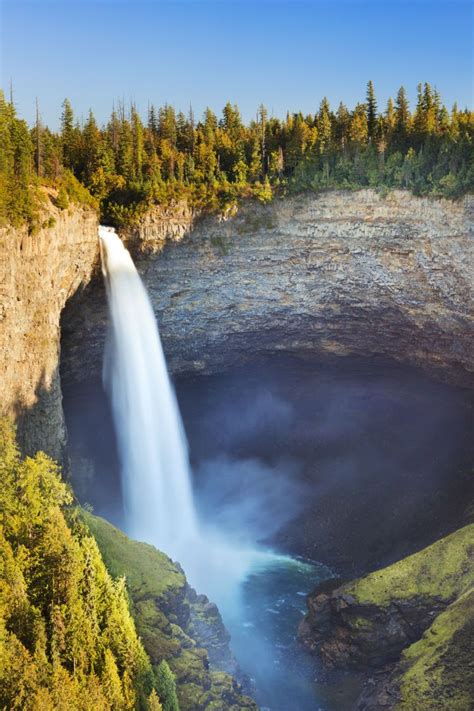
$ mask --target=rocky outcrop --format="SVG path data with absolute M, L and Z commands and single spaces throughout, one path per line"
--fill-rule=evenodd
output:
M 0 415 L 11 415 L 18 419 L 19 438 L 23 451 L 30 452 L 42 449 L 57 459 L 62 459 L 65 442 L 65 430 L 61 402 L 61 390 L 59 377 L 60 315 L 67 300 L 80 285 L 88 281 L 98 254 L 96 214 L 91 210 L 74 206 L 67 210 L 59 210 L 48 201 L 43 226 L 36 234 L 29 234 L 27 228 L 0 228 L 0 376 L 2 388 L 0 403 Z
M 244 204 L 237 214 L 226 220 L 209 217 L 197 219 L 185 212 L 167 231 L 160 216 L 150 216 L 136 232 L 124 234 L 150 293 L 158 317 L 168 360 L 173 372 L 212 372 L 282 351 L 312 358 L 333 355 L 380 356 L 423 367 L 444 377 L 467 384 L 474 384 L 473 233 L 474 198 L 467 197 L 459 203 L 415 197 L 400 191 L 383 197 L 370 190 L 355 192 L 336 192 L 279 199 L 268 205 Z M 103 288 L 98 284 L 72 302 L 64 315 L 64 377 L 78 383 L 99 373 L 107 318 Z
M 327 668 L 369 670 L 369 678 L 357 708 L 364 709 L 468 709 L 470 705 L 464 705 L 469 690 L 474 693 L 472 657 L 466 653 L 473 624 L 472 610 L 474 583 L 474 524 L 471 524 L 407 558 L 358 580 L 340 585 L 334 582 L 321 587 L 308 597 L 308 613 L 299 630 L 300 639 L 309 651 L 319 654 Z M 436 706 L 436 688 L 445 695 L 445 705 Z M 461 701 L 459 706 L 453 702 L 457 693 Z
M 370 676 L 358 701 L 355 711 L 411 711 L 418 709 L 425 711 L 471 711 L 473 704 L 474 694 L 474 589 L 472 587 L 437 617 L 419 641 L 411 645 L 402 653 L 400 661 L 393 666 L 380 670 Z
M 104 520 L 84 511 L 81 515 L 95 537 L 109 572 L 115 577 L 125 576 L 136 627 L 153 665 L 158 666 L 162 659 L 166 659 L 176 678 L 181 711 L 256 711 L 257 706 L 244 692 L 247 681 L 241 673 L 229 647 L 229 637 L 217 607 L 203 595 L 199 595 L 188 585 L 182 570 L 165 555 L 150 545 L 134 541 Z
M 400 661 L 389 674 L 383 674 L 378 678 L 373 678 L 366 688 L 357 706 L 360 711 L 374 711 L 382 709 L 397 709 L 397 711 L 412 711 L 419 708 L 428 711 L 468 711 L 473 708 L 474 696 L 474 588 L 471 588 L 439 615 L 420 640 L 411 646 L 403 653 Z
M 193 227 L 197 214 L 186 202 L 179 202 L 171 206 L 166 207 L 156 206 L 152 208 L 145 214 L 136 227 L 121 229 L 121 236 L 124 241 L 131 245 L 134 250 L 146 253 L 160 251 L 166 242 L 179 242 Z
M 440 540 L 428 547 L 384 569 L 376 571 L 361 579 L 341 585 L 335 584 L 318 589 L 308 598 L 308 613 L 300 628 L 300 638 L 308 649 L 318 652 L 327 666 L 345 668 L 349 666 L 357 668 L 378 667 L 397 658 L 404 648 L 421 637 L 436 616 L 464 592 L 474 585 L 474 523 Z

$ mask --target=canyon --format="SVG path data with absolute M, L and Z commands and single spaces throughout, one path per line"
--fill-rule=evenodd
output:
M 151 297 L 169 366 L 175 379 L 213 377 L 235 368 L 263 367 L 272 359 L 285 357 L 306 365 L 350 362 L 355 358 L 367 364 L 395 363 L 421 370 L 429 377 L 470 392 L 474 385 L 473 196 L 455 202 L 420 198 L 399 190 L 384 195 L 368 189 L 355 192 L 340 191 L 277 198 L 265 205 L 249 201 L 223 215 L 198 215 L 184 204 L 151 210 L 136 227 L 120 231 Z M 43 449 L 70 469 L 62 391 L 87 389 L 100 381 L 108 322 L 106 301 L 99 261 L 96 213 L 76 206 L 62 211 L 48 204 L 43 226 L 36 235 L 23 229 L 1 228 L 0 370 L 3 386 L 1 413 L 15 417 L 24 453 Z M 307 648 L 321 652 L 328 666 L 356 666 L 393 664 L 401 650 L 421 637 L 435 616 L 457 603 L 455 594 L 441 601 L 410 600 L 407 613 L 396 599 L 380 609 L 372 604 L 362 608 L 350 588 L 335 580 L 309 597 L 309 614 L 300 633 Z M 204 652 L 198 668 L 205 681 L 190 680 L 178 665 L 184 681 L 208 690 L 219 681 L 239 704 L 239 688 L 230 686 L 227 677 L 209 679 Z M 369 708 L 387 689 L 401 686 L 386 674 L 361 708 Z M 218 645 L 226 646 L 220 620 L 218 635 L 211 626 L 201 636 L 218 636 Z M 381 631 L 387 623 L 398 632 L 387 641 Z M 416 631 L 406 629 L 404 614 L 418 621 Z M 361 560 L 361 575 L 374 566 L 374 559 Z M 165 608 L 156 613 L 168 631 Z M 192 623 L 187 617 L 181 626 L 189 636 Z M 453 518 L 443 535 L 453 529 Z M 465 595 L 465 585 L 455 593 Z
M 152 299 L 159 322 L 169 366 L 173 374 L 214 372 L 270 354 L 283 352 L 309 358 L 352 355 L 389 358 L 407 364 L 420 366 L 437 377 L 470 386 L 474 385 L 473 236 L 474 200 L 469 196 L 458 202 L 420 198 L 398 191 L 384 197 L 368 190 L 353 192 L 333 192 L 280 199 L 268 205 L 246 204 L 235 214 L 218 217 L 196 215 L 184 205 L 151 211 L 137 228 L 125 230 L 121 235 L 131 250 Z M 107 320 L 106 302 L 98 261 L 97 218 L 94 212 L 80 207 L 62 211 L 50 205 L 47 211 L 55 223 L 30 236 L 25 229 L 0 229 L 1 287 L 0 367 L 3 385 L 2 414 L 18 412 L 24 445 L 31 449 L 40 447 L 62 459 L 65 435 L 59 376 L 61 334 L 62 338 L 61 370 L 64 381 L 77 383 L 100 375 Z

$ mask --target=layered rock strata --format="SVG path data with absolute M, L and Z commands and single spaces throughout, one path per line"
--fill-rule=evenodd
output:
M 184 209 L 168 224 L 162 213 L 150 214 L 140 227 L 123 235 L 132 250 L 153 302 L 170 366 L 174 372 L 213 372 L 258 358 L 284 352 L 312 358 L 337 355 L 378 356 L 425 368 L 440 377 L 470 385 L 474 384 L 474 306 L 473 197 L 456 203 L 415 197 L 400 191 L 383 197 L 370 191 L 338 192 L 279 199 L 268 205 L 246 204 L 228 220 L 209 217 L 197 219 Z M 77 382 L 99 374 L 107 319 L 103 287 L 99 282 L 72 301 L 64 316 L 64 377 Z
M 66 439 L 59 374 L 60 337 L 60 314 L 66 302 L 77 289 L 88 282 L 98 258 L 97 217 L 94 211 L 74 206 L 67 210 L 60 210 L 48 203 L 43 227 L 36 234 L 29 234 L 27 228 L 1 228 L 0 233 L 0 376 L 2 394 L 0 400 L 0 415 L 10 415 L 18 420 L 20 441 L 23 450 L 29 453 L 41 449 L 57 459 L 62 460 Z

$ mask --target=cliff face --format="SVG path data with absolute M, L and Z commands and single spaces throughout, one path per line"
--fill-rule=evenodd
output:
M 474 384 L 474 357 L 471 346 L 474 333 L 472 279 L 474 275 L 472 227 L 474 200 L 469 197 L 458 203 L 421 199 L 399 191 L 382 198 L 372 190 L 353 193 L 338 192 L 278 200 L 267 206 L 248 204 L 226 221 L 211 217 L 195 220 L 184 208 L 171 222 L 159 213 L 150 215 L 140 228 L 124 235 L 148 288 L 158 317 L 167 357 L 173 372 L 210 372 L 283 350 L 312 358 L 329 354 L 389 357 L 408 364 L 419 365 L 446 378 L 467 384 Z M 77 382 L 99 374 L 106 323 L 104 288 L 99 284 L 72 301 L 64 316 L 64 377 Z
M 29 235 L 26 229 L 0 229 L 0 373 L 2 388 L 0 415 L 12 415 L 18 418 L 20 442 L 24 451 L 31 452 L 41 449 L 61 460 L 65 443 L 65 431 L 61 401 L 59 374 L 60 314 L 67 300 L 80 285 L 88 281 L 98 254 L 96 214 L 92 211 L 74 207 L 66 211 L 61 211 L 48 204 L 46 225 L 49 219 L 50 227 L 45 226 L 37 234 Z
M 370 677 L 356 707 L 361 711 L 380 709 L 394 709 L 406 711 L 413 709 L 456 709 L 462 711 L 471 707 L 474 684 L 474 668 L 472 664 L 474 583 L 473 542 L 474 525 L 471 524 L 387 568 L 376 571 L 363 578 L 339 586 L 335 583 L 322 586 L 308 597 L 308 614 L 300 626 L 299 636 L 308 650 L 319 655 L 327 667 L 356 668 L 369 673 Z
M 402 650 L 421 637 L 422 633 L 432 624 L 433 618 L 474 585 L 474 568 L 472 564 L 474 524 L 470 524 L 428 547 L 383 569 L 371 573 L 365 577 L 342 585 L 324 586 L 308 597 L 308 614 L 300 627 L 300 638 L 310 651 L 318 651 L 327 667 L 354 667 L 362 669 L 374 668 L 396 660 Z
M 396 191 L 384 199 L 372 191 L 286 198 L 266 206 L 247 204 L 225 221 L 212 217 L 198 219 L 185 205 L 151 212 L 136 230 L 124 232 L 150 293 L 157 313 L 170 366 L 175 373 L 191 371 L 212 372 L 258 357 L 284 351 L 314 358 L 328 354 L 379 355 L 422 366 L 452 380 L 474 384 L 473 324 L 473 198 L 465 198 L 462 202 L 434 201 Z M 50 205 L 47 212 L 56 224 L 31 236 L 23 229 L 0 229 L 1 286 L 0 315 L 0 371 L 2 375 L 1 414 L 18 414 L 21 441 L 29 452 L 39 447 L 60 458 L 65 438 L 58 373 L 60 314 L 69 299 L 62 321 L 64 339 L 63 377 L 76 383 L 100 375 L 107 318 L 105 296 L 100 276 L 71 300 L 80 285 L 88 282 L 98 257 L 95 213 L 78 208 L 62 212 Z

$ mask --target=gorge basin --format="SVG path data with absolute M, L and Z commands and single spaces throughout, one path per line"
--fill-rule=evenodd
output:
M 322 669 L 296 645 L 296 631 L 305 608 L 305 594 L 333 573 L 345 576 L 361 573 L 396 559 L 427 544 L 462 524 L 470 485 L 469 471 L 474 460 L 470 435 L 472 424 L 472 393 L 430 380 L 415 370 L 367 360 L 345 359 L 322 363 L 284 357 L 214 375 L 182 377 L 175 383 L 190 449 L 194 494 L 200 518 L 208 526 L 243 544 L 256 542 L 283 555 L 270 567 L 253 572 L 240 587 L 238 599 L 220 600 L 223 616 L 233 638 L 232 647 L 243 669 L 254 681 L 259 705 L 278 711 L 289 708 L 334 710 L 349 708 L 356 684 L 351 678 L 340 678 L 333 687 L 322 686 Z M 91 503 L 97 513 L 122 526 L 122 501 L 116 449 L 108 402 L 98 381 L 65 389 L 64 396 L 75 487 L 82 501 Z M 296 564 L 288 561 L 287 554 L 297 558 Z
M 282 557 L 271 566 L 266 566 L 253 572 L 242 584 L 240 594 L 240 604 L 237 610 L 222 610 L 232 638 L 232 648 L 243 670 L 253 680 L 255 697 L 261 708 L 276 711 L 295 709 L 299 711 L 336 711 L 350 707 L 357 697 L 359 689 L 359 680 L 355 675 L 340 674 L 328 680 L 313 659 L 306 654 L 297 641 L 295 633 L 306 610 L 306 593 L 318 584 L 332 576 L 331 571 L 324 565 L 294 558 Z

